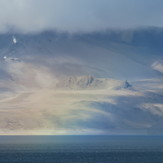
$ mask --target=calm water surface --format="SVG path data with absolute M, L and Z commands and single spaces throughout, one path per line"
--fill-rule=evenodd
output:
M 26 163 L 30 162 L 37 163 L 83 163 L 163 163 L 163 136 L 0 136 L 0 162 L 9 163 L 15 162 L 16 163 Z

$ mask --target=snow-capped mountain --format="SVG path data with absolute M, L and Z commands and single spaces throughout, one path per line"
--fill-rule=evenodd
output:
M 161 73 L 163 73 L 163 61 L 156 61 L 152 64 L 152 68 L 157 71 Z
M 163 29 L 143 29 L 128 31 L 107 31 L 103 32 L 72 34 L 52 32 L 45 32 L 34 34 L 0 34 L 0 41 L 0 117 L 0 134 L 69 134 L 76 132 L 76 134 L 129 134 L 133 133 L 138 134 L 156 134 L 162 132 L 163 114 L 163 92 L 163 77 L 162 68 L 163 52 L 162 43 Z
M 127 79 L 132 79 L 156 77 L 161 75 L 150 66 L 157 61 L 163 59 L 162 55 L 163 51 L 161 44 L 163 40 L 159 39 L 163 36 L 163 30 L 159 28 L 148 28 L 146 29 L 133 30 L 119 31 L 110 31 L 89 33 L 73 34 L 52 32 L 44 32 L 36 34 L 0 34 L 0 55 L 2 58 L 5 56 L 36 63 L 47 65 L 56 70 L 56 73 L 71 76 L 86 76 L 90 75 L 102 78 L 113 78 L 126 80 Z

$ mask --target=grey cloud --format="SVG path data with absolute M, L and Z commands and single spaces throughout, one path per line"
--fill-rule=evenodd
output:
M 20 30 L 23 32 L 34 32 L 51 29 L 68 31 L 72 32 L 77 31 L 85 31 L 100 30 L 108 28 L 128 28 L 142 26 L 162 26 L 163 12 L 162 8 L 163 4 L 163 1 L 159 0 L 154 1 L 150 0 L 146 1 L 144 0 L 140 1 L 130 0 L 122 0 L 124 1 L 116 0 L 59 0 L 21 0 L 0 0 L 0 32 L 5 32 L 10 29 L 15 29 Z

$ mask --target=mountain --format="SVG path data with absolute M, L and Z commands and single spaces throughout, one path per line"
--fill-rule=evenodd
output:
M 162 46 L 163 32 L 163 28 L 144 28 L 146 29 L 124 30 L 111 30 L 88 33 L 76 33 L 72 34 L 66 33 L 60 33 L 52 31 L 48 31 L 40 33 L 26 34 L 11 33 L 7 34 L 0 34 L 0 125 L 0 134 L 8 135 L 35 135 L 39 134 L 43 135 L 48 134 L 95 134 L 162 134 L 163 112 L 163 71 L 162 73 L 163 50 Z
M 107 78 L 113 78 L 126 80 L 127 79 L 136 79 L 153 77 L 157 77 L 161 75 L 161 74 L 153 70 L 151 66 L 153 63 L 159 60 L 163 60 L 163 55 L 162 57 L 163 50 L 162 46 L 163 30 L 162 28 L 143 28 L 145 29 L 125 30 L 111 30 L 95 32 L 91 33 L 76 33 L 72 34 L 66 33 L 60 33 L 49 31 L 40 33 L 32 34 L 0 34 L 0 56 L 2 57 L 7 56 L 39 64 L 48 65 L 54 70 L 56 74 L 60 75 L 75 76 L 86 76 L 91 75 L 96 77 Z M 13 42 L 13 37 L 16 41 L 16 43 Z
M 123 81 L 113 79 L 105 78 L 95 78 L 91 76 L 70 76 L 72 77 L 67 77 L 59 79 L 58 83 L 56 84 L 56 88 L 59 89 L 65 89 L 84 90 L 82 89 L 91 90 L 106 89 L 110 89 L 112 88 L 117 89 L 115 88 L 119 87 L 123 88 Z
M 152 68 L 157 71 L 161 73 L 163 73 L 163 61 L 159 60 L 161 61 L 156 61 L 152 64 Z

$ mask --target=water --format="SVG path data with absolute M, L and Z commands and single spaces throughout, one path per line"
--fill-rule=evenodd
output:
M 34 163 L 95 163 L 163 163 L 163 136 L 0 136 L 0 162 L 9 163 L 29 163 L 27 162 Z

